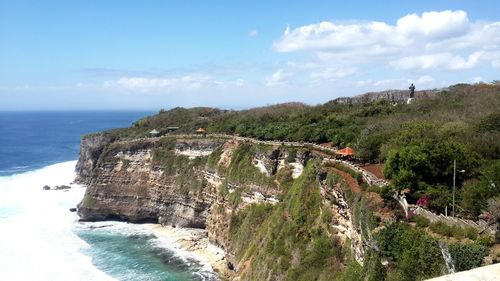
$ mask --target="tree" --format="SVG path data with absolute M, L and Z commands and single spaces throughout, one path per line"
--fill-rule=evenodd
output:
M 458 168 L 467 170 L 467 176 L 471 177 L 475 175 L 479 165 L 479 156 L 465 145 L 453 140 L 441 138 L 435 134 L 426 131 L 433 126 L 423 124 L 423 125 L 403 130 L 392 142 L 394 146 L 390 151 L 386 162 L 384 166 L 384 174 L 387 178 L 392 180 L 396 188 L 400 189 L 409 188 L 414 192 L 420 190 L 419 183 L 422 182 L 432 185 L 440 184 L 450 186 L 453 175 L 453 161 L 456 160 Z
M 461 193 L 461 205 L 471 216 L 476 217 L 487 208 L 488 200 L 490 198 L 500 195 L 500 160 L 494 160 L 484 167 L 478 180 L 470 181 L 466 183 Z

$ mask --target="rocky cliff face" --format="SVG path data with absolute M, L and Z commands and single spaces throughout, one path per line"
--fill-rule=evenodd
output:
M 82 141 L 80 157 L 77 167 L 77 181 L 89 185 L 86 194 L 79 206 L 78 213 L 81 219 L 91 221 L 113 219 L 135 222 L 156 222 L 184 227 L 205 228 L 209 208 L 214 201 L 212 186 L 208 185 L 202 186 L 203 178 L 203 173 L 195 167 L 191 167 L 190 181 L 200 185 L 198 190 L 191 190 L 179 181 L 177 171 L 167 171 L 160 161 L 156 161 L 154 153 L 162 150 L 166 146 L 159 141 L 135 141 L 119 143 L 107 143 L 96 137 L 91 137 Z M 216 148 L 220 144 L 216 142 L 208 143 L 204 141 L 186 141 L 175 143 L 175 153 L 168 156 L 172 159 L 180 158 L 185 161 L 188 157 L 181 154 L 186 151 L 201 151 L 205 153 Z
M 181 227 L 203 228 L 207 230 L 210 241 L 225 250 L 229 268 L 233 270 L 233 277 L 238 275 L 244 265 L 235 254 L 236 250 L 230 234 L 232 220 L 234 215 L 252 205 L 266 204 L 271 205 L 277 204 L 284 190 L 281 182 L 290 181 L 299 176 L 310 157 L 309 150 L 292 151 L 276 146 L 263 147 L 234 140 L 195 138 L 168 138 L 113 142 L 101 135 L 93 135 L 82 138 L 80 156 L 76 169 L 78 182 L 88 186 L 85 196 L 77 208 L 80 219 L 89 221 L 108 220 L 120 220 L 134 222 L 152 222 Z M 338 190 L 321 189 L 325 205 L 330 207 L 338 224 L 337 229 L 344 241 L 352 241 L 355 256 L 362 259 L 361 238 L 350 220 L 349 207 Z

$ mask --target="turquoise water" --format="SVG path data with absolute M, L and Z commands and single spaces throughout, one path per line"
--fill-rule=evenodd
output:
M 188 280 L 217 280 L 216 275 L 206 266 L 197 261 L 186 253 L 175 249 L 170 249 L 157 237 L 153 235 L 147 227 L 142 228 L 124 223 L 115 223 L 110 225 L 106 223 L 106 227 L 90 229 L 86 227 L 76 230 L 79 237 L 94 247 L 88 249 L 83 252 L 96 258 L 94 264 L 101 270 L 106 273 L 121 280 L 137 280 L 137 276 L 141 276 L 142 280 L 169 280 L 173 281 Z M 126 251 L 127 255 L 123 255 Z
M 75 176 L 74 169 L 76 162 L 81 134 L 98 131 L 109 128 L 129 126 L 133 121 L 149 113 L 143 112 L 0 112 L 0 280 L 146 280 L 218 280 L 216 274 L 211 271 L 210 267 L 198 261 L 188 253 L 178 249 L 168 241 L 154 235 L 151 226 L 130 224 L 117 222 L 81 223 L 75 213 L 70 213 L 68 209 L 76 206 L 83 196 L 86 188 L 76 185 L 66 191 L 43 191 L 42 187 L 47 184 L 52 186 L 71 183 Z

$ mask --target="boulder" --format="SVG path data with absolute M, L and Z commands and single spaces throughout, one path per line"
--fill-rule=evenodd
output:
M 44 187 L 43 185 L 43 190 L 50 190 L 51 189 L 50 186 L 46 185 Z
M 54 190 L 55 189 L 56 190 L 60 190 L 69 189 L 72 187 L 65 185 L 57 185 L 59 186 L 55 186 Z
M 70 208 L 69 211 L 72 212 L 76 212 L 77 210 L 77 208 Z

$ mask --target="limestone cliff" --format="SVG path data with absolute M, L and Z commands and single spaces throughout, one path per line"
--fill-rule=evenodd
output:
M 85 196 L 77 208 L 80 219 L 89 221 L 108 220 L 120 220 L 134 222 L 153 222 L 181 227 L 205 228 L 211 242 L 225 249 L 228 267 L 232 272 L 227 278 L 239 277 L 243 279 L 252 279 L 255 275 L 249 262 L 258 259 L 241 253 L 247 249 L 239 243 L 239 233 L 245 229 L 236 223 L 257 206 L 263 206 L 271 213 L 276 213 L 286 204 L 283 214 L 284 219 L 294 220 L 301 213 L 289 214 L 286 208 L 296 208 L 288 203 L 279 204 L 281 200 L 290 201 L 296 195 L 290 193 L 292 186 L 298 190 L 304 187 L 295 184 L 312 155 L 307 149 L 291 149 L 273 145 L 263 146 L 239 140 L 195 137 L 190 138 L 170 137 L 144 139 L 125 141 L 113 141 L 99 134 L 83 137 L 77 169 L 77 181 L 88 186 Z M 312 216 L 307 219 L 315 222 L 316 228 L 321 227 L 329 238 L 339 242 L 338 247 L 350 244 L 357 261 L 363 261 L 363 244 L 359 229 L 351 218 L 350 209 L 338 184 L 332 187 L 323 176 L 315 187 L 321 199 L 314 207 L 319 211 L 318 216 Z M 269 278 L 284 279 L 281 272 L 265 267 L 263 271 L 269 271 Z M 299 200 L 293 199 L 299 209 L 308 203 Z M 322 212 L 331 213 L 331 218 L 325 218 Z M 314 180 L 317 170 L 310 172 Z M 298 226 L 297 231 L 307 231 Z

